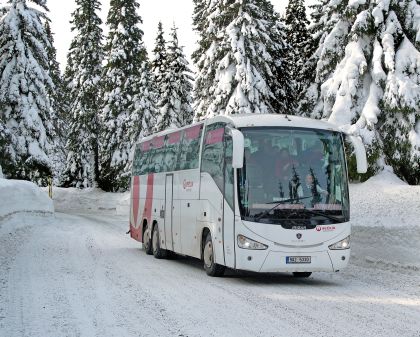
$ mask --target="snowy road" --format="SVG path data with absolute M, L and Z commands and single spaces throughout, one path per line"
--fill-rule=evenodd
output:
M 66 336 L 285 336 L 420 336 L 420 271 L 418 267 L 420 234 L 417 228 L 399 228 L 398 233 L 404 233 L 408 249 L 401 251 L 401 245 L 393 244 L 393 240 L 400 240 L 403 236 L 381 228 L 354 228 L 352 265 L 346 270 L 337 274 L 317 273 L 307 280 L 297 280 L 287 274 L 267 275 L 228 272 L 225 278 L 210 278 L 205 274 L 199 261 L 181 257 L 175 260 L 157 260 L 147 255 L 124 233 L 127 229 L 126 218 L 113 215 L 89 215 L 57 213 L 55 219 L 42 218 L 13 219 L 0 226 L 0 337 L 31 336 L 49 337 Z M 384 256 L 394 256 L 395 262 L 384 263 L 380 258 Z M 398 253 L 403 258 L 406 264 L 398 262 Z

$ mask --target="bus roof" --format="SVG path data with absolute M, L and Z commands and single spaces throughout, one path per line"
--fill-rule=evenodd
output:
M 161 136 L 183 130 L 192 127 L 206 123 L 207 124 L 211 124 L 219 122 L 223 122 L 231 124 L 236 128 L 251 127 L 286 127 L 307 128 L 325 130 L 336 131 L 340 132 L 336 125 L 325 121 L 302 117 L 280 114 L 251 114 L 224 115 L 220 115 L 180 128 L 171 128 L 151 135 L 147 137 L 142 138 L 140 142 L 147 141 L 156 137 Z
M 319 129 L 335 131 L 341 131 L 333 124 L 325 121 L 308 118 L 294 116 L 281 114 L 236 114 L 238 115 L 222 116 L 217 116 L 211 119 L 208 123 L 211 123 L 219 121 L 224 121 L 232 123 L 236 128 L 251 127 L 268 127 L 270 126 L 306 128 Z

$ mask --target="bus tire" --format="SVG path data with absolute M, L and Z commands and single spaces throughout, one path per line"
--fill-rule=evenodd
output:
M 148 228 L 148 224 L 146 224 L 145 227 L 143 235 L 143 245 L 145 252 L 147 255 L 151 255 L 153 254 L 152 245 L 152 240 L 150 236 L 150 232 Z
M 213 245 L 211 236 L 210 232 L 207 234 L 203 248 L 203 256 L 204 268 L 208 276 L 217 277 L 223 276 L 226 267 L 215 263 L 214 260 Z
M 158 259 L 161 259 L 166 257 L 166 250 L 162 249 L 160 246 L 160 241 L 158 225 L 157 224 L 153 227 L 152 238 L 152 248 L 154 257 Z
M 299 278 L 306 278 L 310 276 L 311 276 L 312 272 L 293 272 L 293 276 Z

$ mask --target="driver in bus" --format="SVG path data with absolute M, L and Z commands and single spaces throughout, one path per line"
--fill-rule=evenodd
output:
M 318 194 L 320 197 L 323 196 L 328 196 L 329 193 L 326 190 L 322 189 L 320 185 L 318 184 L 317 183 L 315 187 L 314 178 L 312 174 L 307 174 L 305 178 L 305 182 L 299 186 L 298 191 L 298 196 L 301 197 L 314 196 L 314 194 Z

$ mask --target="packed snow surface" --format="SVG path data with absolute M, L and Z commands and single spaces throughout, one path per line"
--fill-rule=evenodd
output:
M 129 194 L 110 194 L 96 190 L 54 189 L 54 198 L 57 212 L 55 218 L 22 219 L 17 215 L 0 223 L 0 335 L 9 337 L 22 336 L 55 337 L 60 336 L 189 336 L 387 336 L 420 337 L 420 233 L 419 186 L 407 186 L 390 173 L 385 172 L 363 184 L 351 185 L 352 217 L 353 224 L 351 261 L 348 268 L 338 273 L 314 273 L 309 279 L 296 279 L 288 274 L 259 274 L 229 271 L 224 278 L 210 278 L 204 273 L 201 261 L 184 257 L 165 260 L 157 260 L 141 251 L 139 243 L 124 235 L 128 228 L 127 214 L 119 215 L 118 209 L 128 208 Z M 400 218 L 397 225 L 391 217 Z

